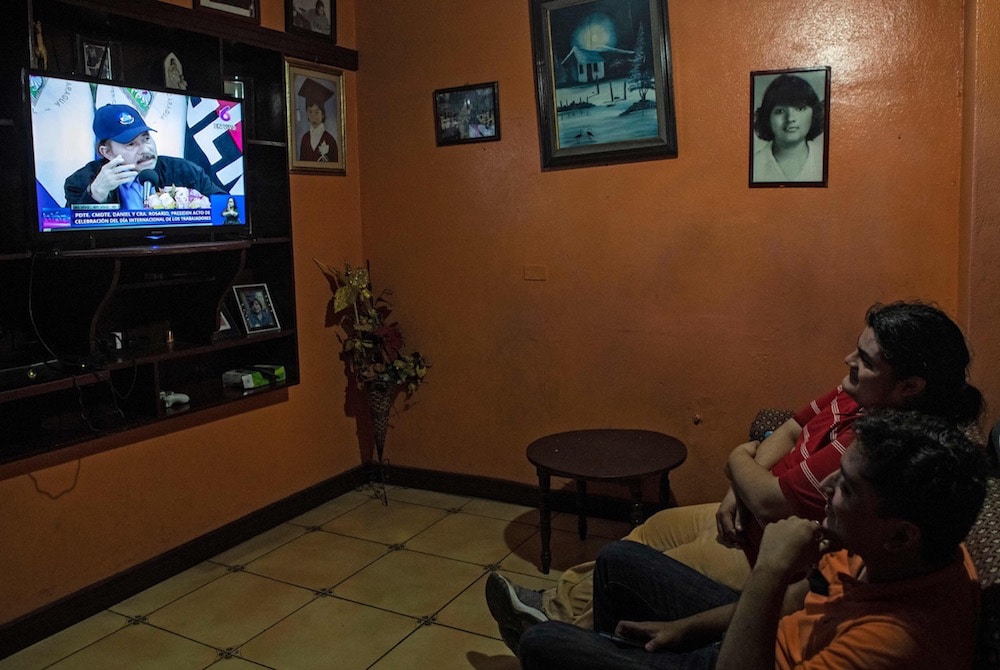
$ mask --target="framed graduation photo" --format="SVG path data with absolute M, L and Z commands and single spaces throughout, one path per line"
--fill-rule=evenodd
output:
M 286 70 L 287 138 L 290 172 L 300 172 L 346 174 L 345 121 L 345 102 L 343 84 L 343 74 L 340 70 L 286 58 L 285 65 Z

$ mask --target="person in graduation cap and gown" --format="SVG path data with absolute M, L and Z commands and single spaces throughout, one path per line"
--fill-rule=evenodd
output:
M 305 99 L 306 115 L 310 128 L 302 135 L 299 147 L 299 160 L 304 161 L 327 162 L 339 162 L 339 151 L 337 143 L 333 136 L 325 127 L 326 114 L 325 105 L 334 92 L 310 78 L 306 78 L 299 88 L 298 95 Z

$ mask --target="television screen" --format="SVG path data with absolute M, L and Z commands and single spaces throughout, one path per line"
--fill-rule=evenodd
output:
M 163 91 L 35 73 L 28 76 L 32 147 L 37 198 L 37 239 L 52 241 L 79 236 L 99 245 L 102 239 L 140 238 L 170 242 L 172 233 L 185 233 L 177 239 L 210 238 L 213 231 L 244 232 L 249 229 L 244 173 L 242 108 L 239 100 L 191 95 L 184 91 Z

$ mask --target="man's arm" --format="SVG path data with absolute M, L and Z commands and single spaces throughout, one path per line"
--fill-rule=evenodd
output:
M 669 650 L 701 647 L 719 640 L 731 625 L 739 603 L 732 603 L 717 607 L 683 619 L 665 622 L 642 622 L 620 621 L 615 630 L 615 635 L 628 639 L 648 640 L 644 646 L 645 651 Z M 779 614 L 788 614 L 803 608 L 805 595 L 808 591 L 808 582 L 803 579 L 785 588 L 783 582 L 777 595 Z
M 725 632 L 736 609 L 736 602 L 714 608 L 683 619 L 663 622 L 645 622 L 619 621 L 614 634 L 624 638 L 640 640 L 649 638 L 644 647 L 646 651 L 669 650 L 681 648 L 700 647 L 719 640 Z
M 781 489 L 777 478 L 765 467 L 755 460 L 757 445 L 753 441 L 739 446 L 730 454 L 725 470 L 726 475 L 731 481 L 734 492 L 751 513 L 765 523 L 788 517 L 796 511 Z
M 716 667 L 717 670 L 773 670 L 775 666 L 775 644 L 779 620 L 782 614 L 801 608 L 807 589 L 801 582 L 790 587 L 786 586 L 793 576 L 802 572 L 817 561 L 820 555 L 821 527 L 815 522 L 793 517 L 769 525 L 765 531 L 759 558 L 742 593 L 727 631 Z
M 789 419 L 771 433 L 758 447 L 755 458 L 758 464 L 769 470 L 775 465 L 786 455 L 791 452 L 802 431 L 802 427 L 793 419 Z
M 789 419 L 776 429 L 757 447 L 753 458 L 764 470 L 776 487 L 777 481 L 770 473 L 770 469 L 792 450 L 802 431 L 802 427 L 793 419 Z M 741 516 L 741 507 L 747 507 L 744 497 L 737 498 L 736 487 L 734 483 L 724 498 L 716 515 L 718 538 L 721 543 L 727 546 L 740 546 L 744 520 Z M 748 467 L 750 474 L 741 479 L 746 488 L 753 485 L 748 479 L 757 473 Z M 762 500 L 757 500 L 751 510 L 755 514 L 764 510 Z M 773 495 L 773 488 L 762 476 L 758 483 L 766 488 Z M 775 507 L 782 502 L 774 499 Z M 779 495 L 784 498 L 778 486 Z

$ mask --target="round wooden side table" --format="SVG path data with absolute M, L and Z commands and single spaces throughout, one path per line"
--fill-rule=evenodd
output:
M 577 491 L 578 532 L 582 541 L 587 536 L 586 505 L 586 482 L 591 481 L 625 483 L 631 495 L 630 521 L 634 527 L 642 523 L 642 479 L 652 476 L 660 475 L 660 502 L 665 505 L 669 504 L 670 493 L 669 472 L 683 463 L 687 455 L 687 449 L 683 442 L 674 437 L 653 431 L 626 429 L 592 429 L 557 433 L 537 439 L 526 448 L 527 459 L 536 467 L 540 492 L 540 524 L 542 551 L 541 560 L 543 573 L 548 573 L 551 565 L 551 516 L 550 493 L 552 476 L 575 479 Z

